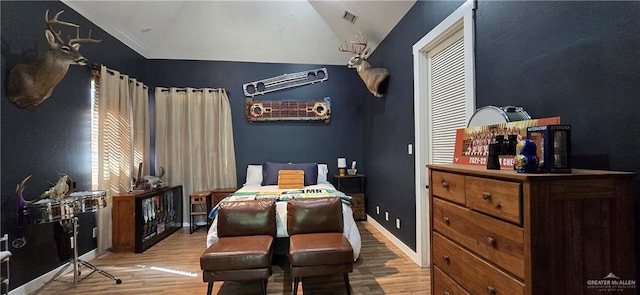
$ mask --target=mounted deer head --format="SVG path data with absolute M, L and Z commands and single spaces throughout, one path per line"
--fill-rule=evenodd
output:
M 350 41 L 348 44 L 346 41 L 339 47 L 339 51 L 352 53 L 353 55 L 348 63 L 348 68 L 355 68 L 368 89 L 374 96 L 379 97 L 384 96 L 378 91 L 379 86 L 389 75 L 389 71 L 384 68 L 372 68 L 370 64 L 366 60 L 371 53 L 371 49 L 367 47 L 367 40 L 361 33 L 357 33 L 355 41 Z
M 58 12 L 53 19 L 49 20 L 47 10 L 45 14 L 45 19 L 47 26 L 45 30 L 45 36 L 48 42 L 49 50 L 30 64 L 19 64 L 12 68 L 8 77 L 7 88 L 9 99 L 21 108 L 33 107 L 38 105 L 51 95 L 53 89 L 65 75 L 68 70 L 70 64 L 82 65 L 86 65 L 87 61 L 79 52 L 80 42 L 88 42 L 97 43 L 102 41 L 100 40 L 92 39 L 90 30 L 87 38 L 80 38 L 79 33 L 79 25 L 58 20 L 59 15 L 63 13 L 63 11 Z M 61 32 L 56 32 L 52 27 L 56 24 L 70 26 L 76 28 L 76 38 L 69 38 L 69 41 L 65 43 L 60 36 Z

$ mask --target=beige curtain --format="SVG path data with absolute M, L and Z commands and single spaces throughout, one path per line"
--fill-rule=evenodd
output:
M 97 98 L 94 107 L 94 135 L 95 142 L 94 161 L 94 189 L 107 190 L 107 207 L 99 210 L 97 215 L 98 237 L 97 241 L 99 254 L 104 252 L 112 246 L 112 233 L 111 220 L 112 196 L 128 192 L 132 185 L 132 178 L 139 162 L 144 162 L 144 174 L 149 174 L 150 147 L 149 118 L 149 100 L 148 87 L 136 80 L 120 73 L 102 66 L 100 70 L 99 87 Z
M 189 206 L 188 196 L 193 192 L 228 187 L 236 187 L 236 167 L 232 126 L 231 109 L 225 89 L 191 89 L 163 88 L 157 87 L 155 91 L 156 121 L 156 162 L 158 167 L 164 167 L 166 171 L 164 179 L 171 185 L 183 185 L 183 211 L 184 221 L 188 220 Z

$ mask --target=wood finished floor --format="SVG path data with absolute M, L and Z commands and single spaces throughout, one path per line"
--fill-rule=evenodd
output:
M 189 235 L 188 227 L 173 234 L 141 254 L 108 252 L 89 262 L 99 268 L 119 278 L 124 282 L 118 285 L 112 280 L 98 273 L 94 273 L 73 286 L 73 274 L 69 273 L 47 284 L 34 294 L 206 294 L 207 283 L 202 282 L 202 274 L 199 267 L 199 258 L 205 249 L 206 232 L 203 228 Z M 376 229 L 367 222 L 357 222 L 362 238 L 362 249 L 359 259 L 354 266 L 354 271 L 349 275 L 353 294 L 430 294 L 430 272 L 428 268 L 420 268 L 408 258 Z M 297 294 L 311 295 L 316 294 L 346 294 L 341 275 L 329 277 L 305 278 Z M 268 294 L 292 294 L 292 281 L 286 260 L 273 266 L 273 273 L 268 282 Z M 251 281 L 235 282 L 215 282 L 213 294 L 228 295 L 260 294 L 260 283 Z M 151 267 L 173 270 L 177 270 L 179 274 L 153 269 Z M 82 271 L 89 272 L 84 267 Z

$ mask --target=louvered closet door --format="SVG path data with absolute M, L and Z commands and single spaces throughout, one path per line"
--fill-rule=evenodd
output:
M 444 40 L 428 52 L 428 89 L 429 99 L 427 103 L 431 119 L 428 137 L 431 164 L 452 163 L 455 143 L 456 129 L 466 127 L 466 118 L 465 79 L 464 42 L 462 28 Z

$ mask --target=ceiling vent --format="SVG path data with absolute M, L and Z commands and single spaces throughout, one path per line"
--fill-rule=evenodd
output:
M 345 10 L 342 17 L 345 20 L 353 24 L 356 22 L 358 16 L 351 12 L 347 10 Z

